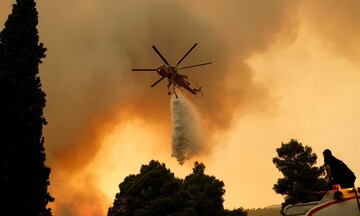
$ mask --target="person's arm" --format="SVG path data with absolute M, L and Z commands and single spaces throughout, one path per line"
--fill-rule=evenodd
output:
M 332 178 L 331 172 L 331 168 L 329 164 L 327 164 L 325 165 L 327 176 L 326 174 L 326 178 L 330 181 Z

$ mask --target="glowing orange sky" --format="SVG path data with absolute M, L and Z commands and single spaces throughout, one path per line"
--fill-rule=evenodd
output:
M 165 163 L 178 177 L 184 177 L 192 171 L 193 160 L 198 160 L 205 163 L 207 173 L 225 181 L 225 208 L 238 207 L 253 208 L 282 203 L 283 199 L 271 189 L 281 175 L 272 163 L 272 158 L 276 156 L 276 148 L 293 138 L 311 147 L 318 156 L 318 165 L 322 164 L 321 151 L 329 147 L 337 157 L 344 160 L 355 173 L 360 173 L 360 167 L 355 164 L 359 150 L 360 106 L 360 26 L 359 1 L 353 0 L 339 2 L 335 0 L 313 1 L 245 1 L 231 0 L 220 4 L 214 1 L 145 1 L 105 1 L 95 0 L 87 1 L 53 0 L 38 2 L 40 39 L 48 49 L 47 56 L 41 66 L 41 78 L 47 97 L 45 114 L 49 124 L 45 129 L 45 141 L 48 165 L 52 168 L 50 192 L 57 199 L 51 206 L 55 215 L 104 215 L 113 200 L 119 184 L 127 175 L 138 173 L 141 165 L 155 159 Z M 129 69 L 133 67 L 154 67 L 162 63 L 150 47 L 155 44 L 169 61 L 176 62 L 196 42 L 200 43 L 183 65 L 213 60 L 212 65 L 188 72 L 190 80 L 203 86 L 205 98 L 193 98 L 187 95 L 197 109 L 209 131 L 205 134 L 207 142 L 212 146 L 207 154 L 187 162 L 181 167 L 171 155 L 170 102 L 164 82 L 152 90 L 148 86 L 158 78 L 155 74 L 130 74 Z M 14 2 L 7 0 L 0 7 L 0 21 L 4 22 Z

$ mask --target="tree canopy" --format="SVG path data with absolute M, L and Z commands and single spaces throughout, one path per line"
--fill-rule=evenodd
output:
M 158 216 L 167 215 L 180 216 L 184 215 L 189 216 L 194 215 L 224 216 L 237 215 L 246 216 L 246 212 L 241 208 L 230 211 L 223 208 L 224 183 L 213 176 L 209 176 L 205 174 L 205 168 L 204 164 L 196 162 L 192 174 L 188 175 L 184 180 L 175 177 L 173 173 L 163 164 L 153 160 L 147 165 L 143 165 L 140 170 L 140 173 L 136 175 L 129 175 L 119 186 L 120 192 L 116 194 L 113 206 L 108 209 L 108 216 L 124 216 L 137 215 L 135 216 L 150 215 Z
M 326 182 L 324 178 L 321 178 L 324 172 L 323 167 L 319 167 L 313 166 L 316 164 L 317 156 L 316 154 L 312 152 L 312 147 L 304 146 L 295 139 L 291 139 L 289 143 L 282 143 L 280 148 L 276 148 L 277 156 L 273 158 L 273 162 L 278 170 L 282 173 L 284 177 L 279 179 L 273 188 L 275 192 L 284 196 L 285 200 L 282 204 L 282 208 L 289 204 L 293 204 L 314 201 L 322 199 L 314 192 L 326 190 Z
M 194 209 L 194 203 L 191 199 L 191 195 L 181 187 L 181 180 L 177 179 L 165 165 L 153 160 L 147 165 L 141 166 L 140 174 L 127 176 L 124 181 L 119 185 L 120 191 L 116 196 L 113 207 L 109 208 L 108 214 L 109 216 L 122 215 L 127 216 L 134 215 L 138 216 L 145 215 L 196 215 Z
M 2 201 L 0 205 L 3 212 L 12 212 L 11 215 L 51 215 L 51 210 L 46 208 L 47 203 L 53 201 L 48 191 L 50 169 L 45 164 L 44 138 L 42 134 L 43 125 L 47 124 L 42 112 L 45 105 L 45 94 L 41 88 L 41 82 L 38 75 L 41 59 L 45 57 L 45 49 L 42 43 L 39 43 L 39 38 L 37 29 L 38 19 L 35 0 L 17 0 L 5 24 L 5 28 L 0 33 L 0 150 L 0 184 Z
M 225 192 L 224 183 L 213 176 L 209 176 L 205 174 L 205 166 L 201 163 L 195 162 L 195 165 L 193 169 L 193 173 L 185 177 L 184 184 L 185 189 L 190 192 L 194 199 L 196 204 L 195 208 L 198 215 L 221 215 L 224 210 L 223 205 L 224 200 L 223 196 Z

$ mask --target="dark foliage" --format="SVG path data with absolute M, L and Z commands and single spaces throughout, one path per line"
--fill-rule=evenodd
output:
M 280 214 L 281 208 L 279 207 L 277 208 L 263 208 L 251 209 L 247 209 L 248 215 L 249 216 L 281 216 L 281 212 Z
M 248 214 L 248 212 L 242 208 L 236 208 L 238 209 L 229 210 L 225 210 L 225 214 L 223 215 L 228 216 L 247 216 Z
M 17 0 L 15 5 L 5 24 L 5 27 L 0 34 L 0 155 L 0 186 L 1 206 L 2 212 L 13 212 L 9 215 L 51 215 L 51 210 L 46 208 L 46 205 L 53 200 L 48 191 L 50 169 L 45 164 L 44 139 L 42 133 L 43 126 L 47 123 L 43 115 L 43 109 L 45 106 L 45 94 L 41 89 L 41 82 L 38 76 L 41 59 L 45 57 L 45 47 L 40 43 L 37 29 L 38 19 L 38 15 L 35 2 L 32 0 Z
M 273 162 L 285 178 L 278 179 L 277 185 L 276 183 L 273 188 L 277 194 L 284 195 L 285 201 L 282 205 L 282 209 L 289 204 L 301 203 L 320 200 L 322 196 L 319 196 L 314 192 L 326 190 L 326 182 L 324 178 L 321 178 L 324 172 L 323 167 L 315 167 L 314 165 L 317 159 L 317 155 L 313 153 L 311 147 L 304 146 L 296 140 L 292 139 L 289 143 L 282 143 L 281 147 L 276 149 L 278 157 L 273 158 Z
M 212 176 L 205 175 L 205 166 L 201 163 L 195 162 L 195 166 L 193 169 L 193 173 L 186 177 L 184 181 L 184 185 L 186 190 L 190 192 L 190 193 L 194 198 L 196 204 L 195 208 L 198 215 L 222 215 L 224 210 L 223 205 L 224 199 L 223 201 L 223 196 L 225 192 L 224 187 L 224 183 Z
M 113 207 L 109 208 L 108 215 L 114 216 L 119 215 L 130 216 L 155 215 L 196 215 L 194 209 L 194 203 L 189 193 L 182 188 L 182 182 L 178 179 L 166 168 L 165 164 L 161 164 L 157 161 L 151 161 L 148 165 L 144 165 L 141 167 L 140 174 L 128 176 L 119 186 L 121 192 L 116 194 L 116 196 Z
M 212 176 L 204 174 L 205 168 L 204 164 L 196 162 L 192 173 L 183 180 L 176 178 L 170 170 L 166 168 L 165 164 L 161 164 L 157 161 L 152 161 L 147 165 L 141 166 L 140 174 L 128 176 L 119 186 L 120 190 L 116 195 L 113 206 L 109 208 L 108 216 L 127 216 L 134 215 L 138 216 L 147 215 L 161 216 L 164 215 L 189 216 L 196 215 L 200 216 L 204 215 L 209 216 L 215 215 L 228 216 L 236 215 L 246 216 L 246 212 L 241 209 L 237 209 L 230 211 L 223 209 L 224 183 Z

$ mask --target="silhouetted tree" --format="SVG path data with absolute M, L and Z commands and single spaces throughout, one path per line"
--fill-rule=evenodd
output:
M 188 192 L 182 189 L 182 183 L 180 179 L 175 178 L 174 174 L 168 169 L 167 169 L 165 165 L 153 160 L 148 165 L 144 165 L 141 167 L 140 174 L 136 175 L 131 175 L 125 178 L 124 182 L 119 185 L 120 193 L 117 193 L 113 206 L 109 208 L 108 215 L 111 216 L 134 216 L 132 215 L 140 216 L 145 215 L 147 216 L 152 215 L 156 216 L 167 215 L 179 216 L 184 215 L 196 215 L 194 208 L 194 202 Z
M 281 212 L 281 206 L 274 208 L 267 208 L 247 209 L 248 216 L 279 216 L 281 215 L 280 210 Z
M 51 210 L 46 208 L 47 204 L 53 200 L 48 191 L 50 169 L 45 164 L 44 139 L 42 133 L 43 125 L 46 125 L 46 121 L 43 115 L 43 109 L 45 105 L 45 94 L 41 89 L 41 83 L 38 75 L 41 59 L 45 57 L 45 47 L 40 43 L 37 29 L 38 19 L 35 0 L 17 0 L 13 7 L 12 12 L 5 23 L 5 27 L 0 34 L 0 155 L 0 190 L 1 202 L 0 206 L 1 212 L 7 212 L 11 215 L 51 215 Z
M 193 215 L 202 216 L 246 216 L 247 212 L 241 208 L 230 210 L 224 210 L 223 205 L 224 183 L 213 176 L 209 176 L 205 174 L 205 168 L 204 164 L 196 162 L 192 174 L 188 175 L 184 180 L 176 178 L 165 165 L 153 160 L 147 165 L 141 166 L 140 174 L 127 176 L 119 186 L 120 192 L 116 194 L 113 206 L 108 209 L 108 216 L 147 216 L 151 215 L 158 216 L 168 215 L 177 216 L 189 216 Z
M 280 178 L 274 186 L 273 188 L 275 192 L 284 196 L 285 201 L 282 205 L 282 209 L 289 204 L 295 204 L 301 202 L 305 202 L 316 201 L 322 198 L 313 192 L 326 190 L 326 182 L 324 178 L 320 178 L 324 171 L 323 167 L 315 167 L 314 165 L 317 159 L 317 155 L 312 152 L 312 147 L 304 146 L 296 140 L 291 139 L 289 143 L 282 143 L 281 147 L 276 149 L 278 157 L 273 158 L 273 162 L 279 171 L 283 174 L 284 178 Z
M 238 209 L 229 210 L 225 210 L 225 212 L 224 216 L 246 216 L 248 215 L 247 211 L 242 208 L 236 208 Z
M 223 200 L 224 202 L 223 196 L 225 192 L 224 183 L 213 176 L 205 175 L 205 164 L 196 162 L 193 169 L 193 173 L 185 177 L 184 184 L 185 189 L 190 192 L 190 193 L 194 198 L 196 204 L 195 208 L 197 215 L 210 215 L 208 216 L 217 215 L 224 215 Z

